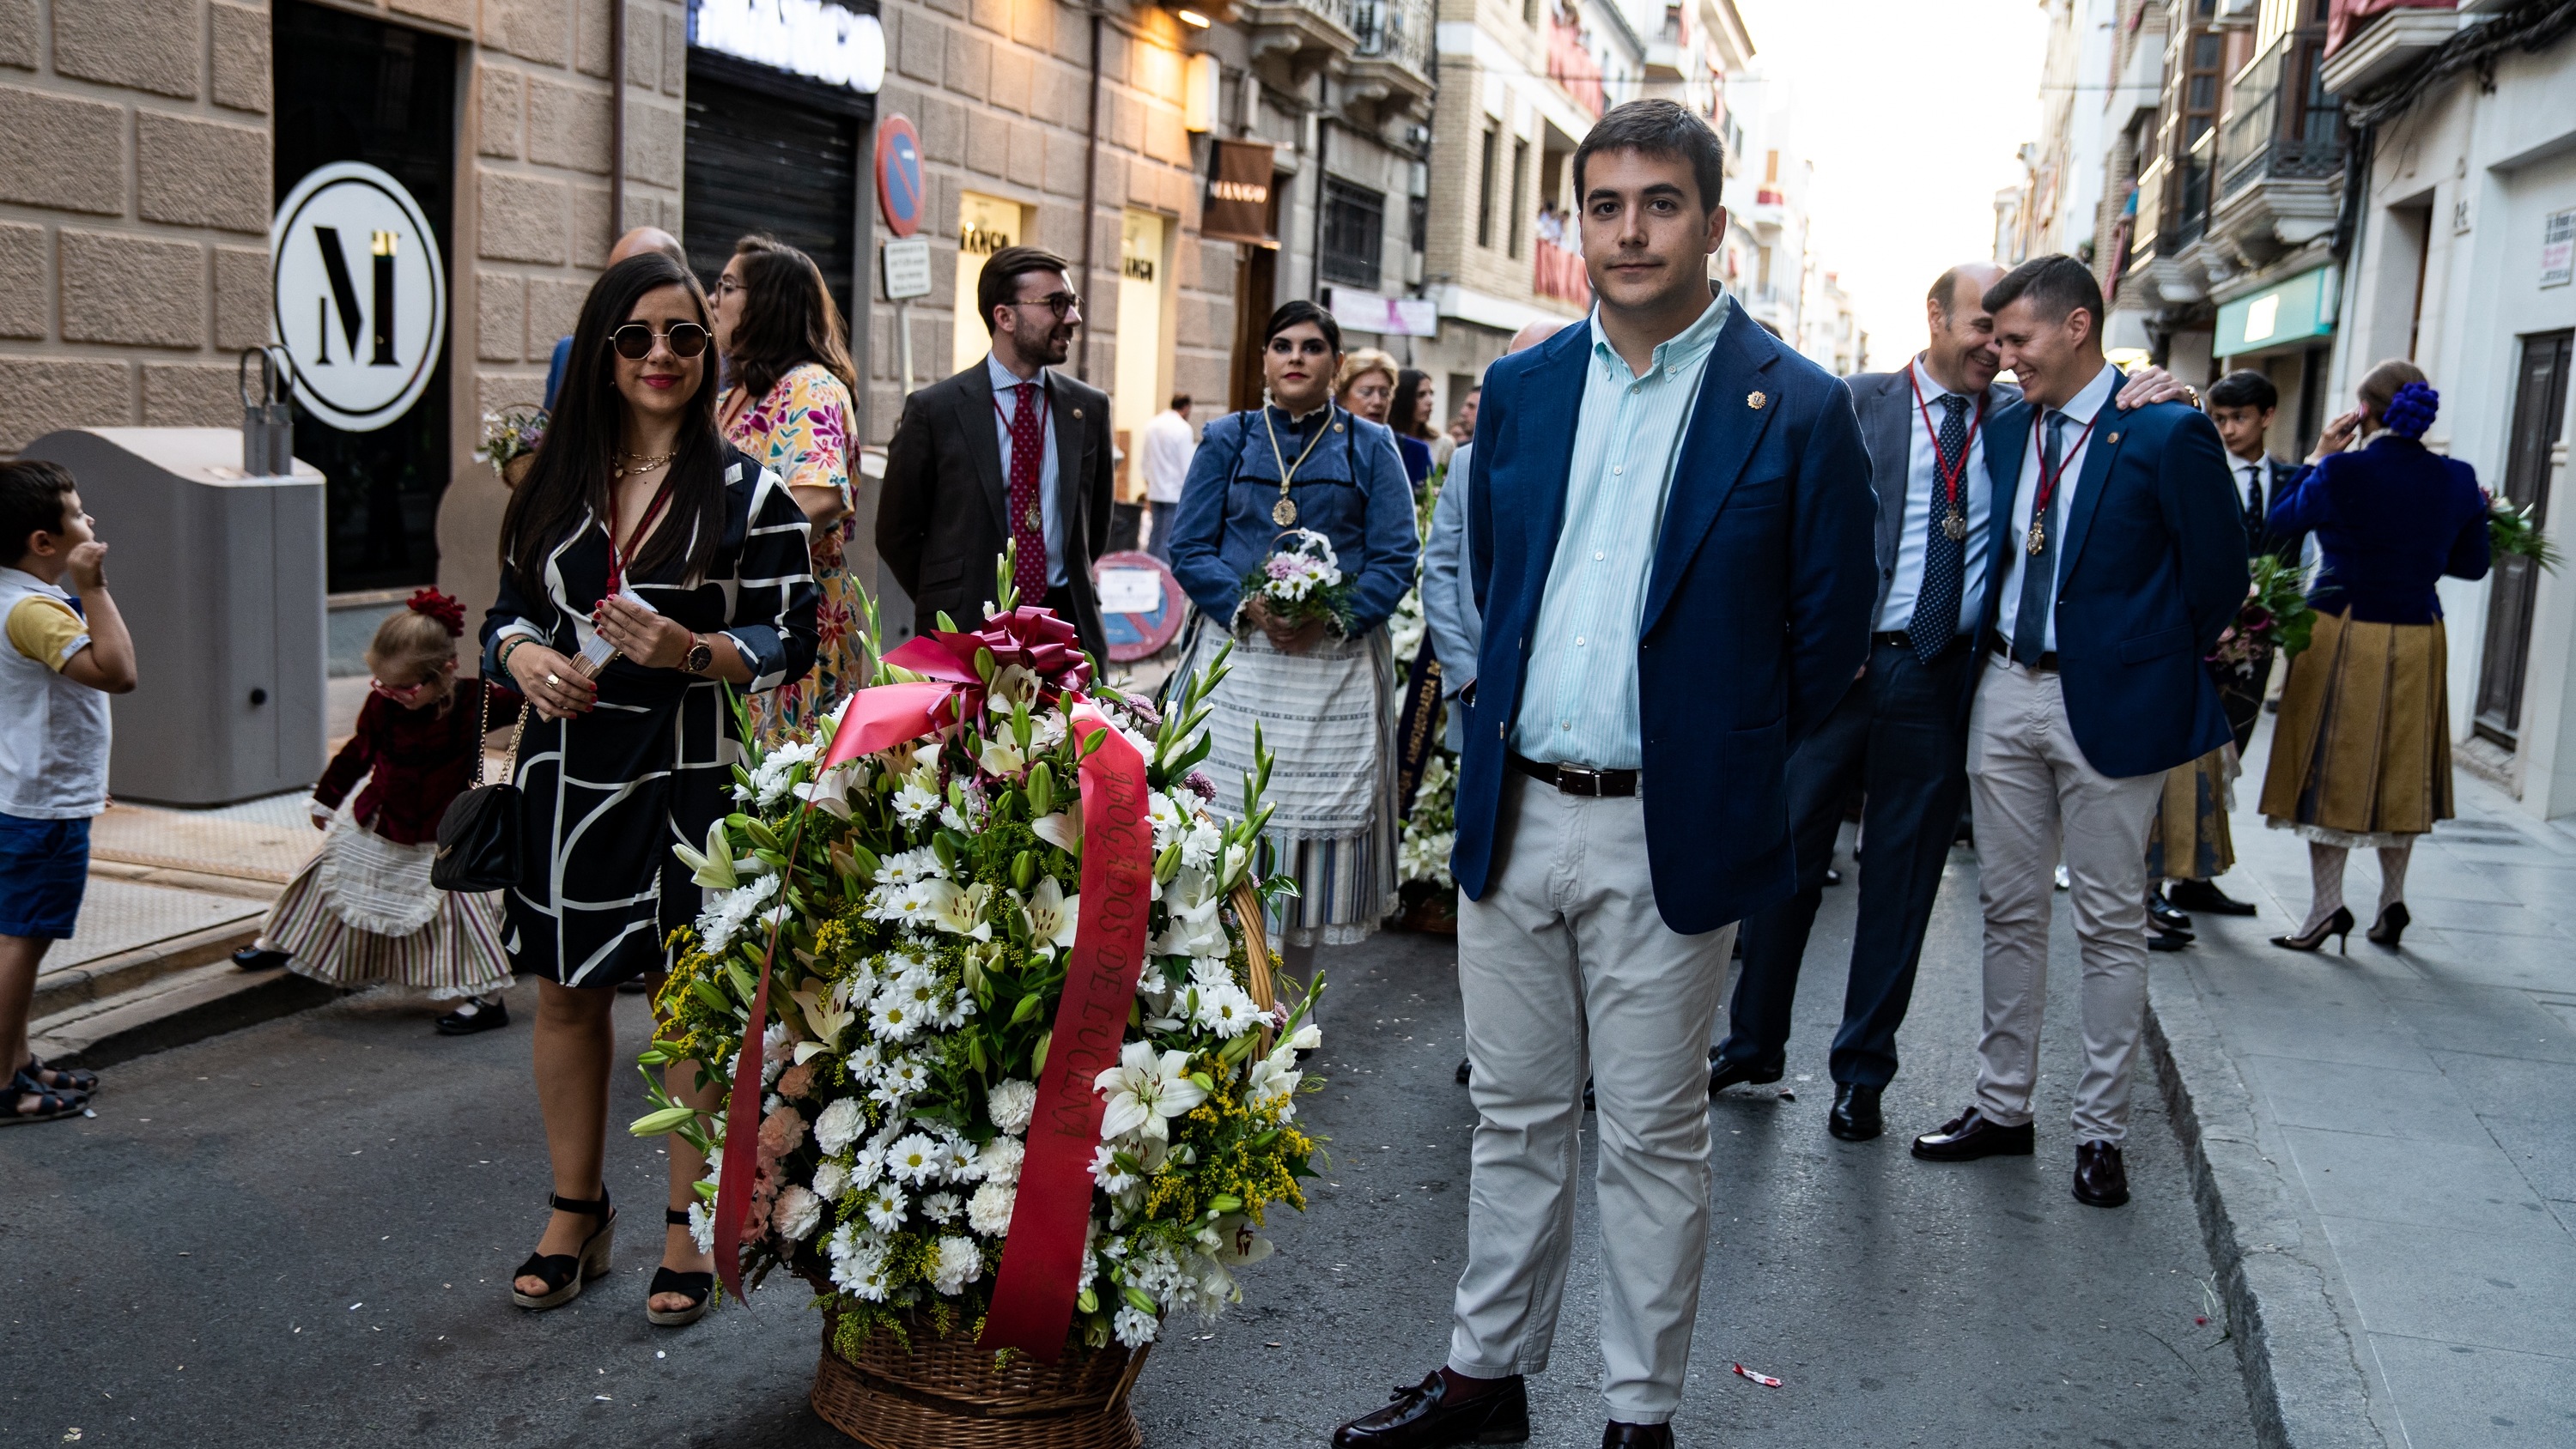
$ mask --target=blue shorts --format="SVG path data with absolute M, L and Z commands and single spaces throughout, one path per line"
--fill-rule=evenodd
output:
M 84 894 L 89 854 L 90 819 L 33 820 L 0 813 L 0 935 L 51 940 L 71 939 Z

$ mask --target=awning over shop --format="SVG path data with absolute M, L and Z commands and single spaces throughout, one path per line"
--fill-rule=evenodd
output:
M 2218 311 L 2213 352 L 2222 357 L 2272 351 L 2295 346 L 2333 332 L 2329 287 L 2336 270 L 2331 265 L 2318 267 L 2251 294 L 2222 304 Z

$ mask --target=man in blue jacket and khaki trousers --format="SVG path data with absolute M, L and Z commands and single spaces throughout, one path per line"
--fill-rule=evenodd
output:
M 2241 511 L 2217 431 L 2198 409 L 2171 401 L 2123 410 L 2114 398 L 2122 379 L 2101 351 L 2102 293 L 2084 264 L 2060 254 L 2025 262 L 1985 292 L 2003 366 L 2016 372 L 2024 397 L 1988 421 L 1984 452 L 1993 485 L 1984 662 L 1970 718 L 1968 755 L 1985 926 L 1985 1017 L 1974 1105 L 1912 1146 L 1918 1159 L 1954 1161 L 2035 1151 L 2032 1107 L 2049 962 L 2053 867 L 2063 858 L 2081 951 L 2084 1061 L 2074 1092 L 2074 1197 L 2087 1205 L 2116 1208 L 2129 1198 L 2122 1152 L 2146 997 L 2145 839 L 2167 769 L 2188 763 L 2231 737 L 2206 655 L 2239 610 L 2249 585 Z
M 1522 1376 L 1546 1367 L 1571 1251 L 1585 1076 L 1598 1080 L 1604 1446 L 1668 1446 L 1687 1365 L 1710 1219 L 1707 1054 L 1737 920 L 1790 894 L 1794 880 L 1784 764 L 1797 739 L 1828 714 L 1864 659 L 1875 587 L 1869 466 L 1847 392 L 1709 290 L 1705 262 L 1725 236 L 1719 141 L 1695 114 L 1660 100 L 1631 102 L 1606 113 L 1573 156 L 1584 256 L 1599 306 L 1591 320 L 1493 365 L 1486 376 L 1471 464 L 1469 567 L 1485 622 L 1457 792 L 1460 974 L 1476 1108 L 1468 1260 L 1456 1292 L 1448 1363 L 1334 1436 L 1342 1449 L 1412 1449 L 1529 1437 Z

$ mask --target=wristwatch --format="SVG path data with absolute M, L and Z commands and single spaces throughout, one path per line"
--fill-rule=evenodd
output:
M 713 663 L 713 652 L 711 646 L 704 636 L 692 634 L 692 643 L 680 666 L 683 671 L 695 675 L 705 675 Z

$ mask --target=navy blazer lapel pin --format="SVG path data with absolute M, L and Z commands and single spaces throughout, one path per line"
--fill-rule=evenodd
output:
M 1747 405 L 1750 409 L 1758 411 L 1764 407 L 1767 401 L 1766 395 L 1762 391 L 1756 390 L 1748 393 L 1746 400 Z
M 2110 445 L 2116 446 L 2119 442 L 2122 435 L 2119 431 L 2114 431 L 2107 435 L 2106 442 Z

